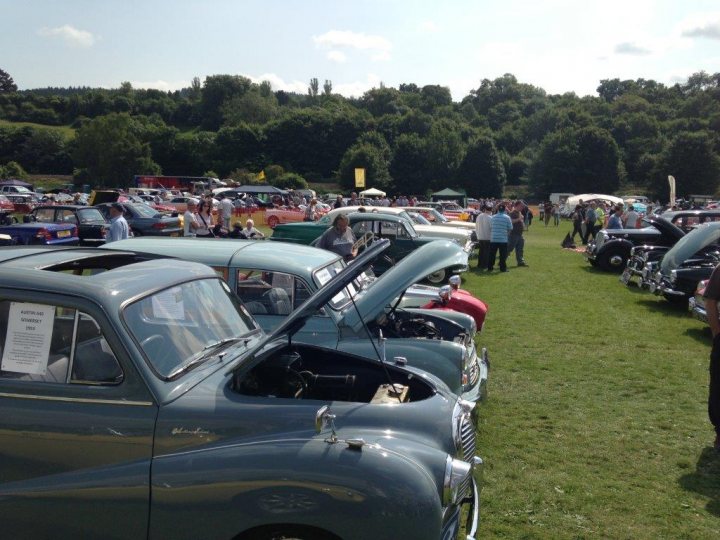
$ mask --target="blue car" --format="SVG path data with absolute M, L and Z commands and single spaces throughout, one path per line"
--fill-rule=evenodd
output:
M 11 224 L 10 226 L 0 227 L 0 233 L 11 237 L 13 244 L 24 245 L 39 245 L 70 246 L 79 244 L 78 227 L 68 223 L 36 223 Z

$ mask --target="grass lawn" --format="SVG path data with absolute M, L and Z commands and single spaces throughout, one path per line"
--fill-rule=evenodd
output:
M 1 119 L 0 120 L 0 127 L 10 127 L 14 128 L 27 127 L 31 127 L 39 129 L 44 129 L 59 132 L 67 141 L 75 136 L 75 129 L 69 126 L 53 126 L 28 122 L 13 122 Z
M 510 273 L 479 274 L 474 268 L 465 275 L 465 287 L 489 303 L 489 314 L 479 342 L 489 348 L 492 363 L 489 400 L 482 405 L 478 453 L 485 459 L 485 483 L 482 494 L 482 523 L 478 538 L 715 538 L 720 538 L 720 457 L 710 449 L 714 434 L 707 418 L 706 408 L 710 338 L 705 326 L 662 298 L 620 285 L 617 276 L 592 269 L 579 253 L 561 249 L 559 243 L 571 226 L 565 221 L 557 228 L 535 223 L 526 235 L 526 258 L 530 268 L 515 268 L 514 258 L 509 258 Z

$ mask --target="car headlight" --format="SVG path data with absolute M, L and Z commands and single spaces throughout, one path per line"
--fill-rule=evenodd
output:
M 672 270 L 670 273 L 670 283 L 673 285 L 675 285 L 677 281 L 677 272 L 676 270 Z
M 443 485 L 443 505 L 446 506 L 453 504 L 457 504 L 465 495 L 465 491 L 469 486 L 471 481 L 472 465 L 465 461 L 454 459 L 448 454 L 446 464 L 445 475 Z
M 636 248 L 634 247 L 632 247 L 630 251 L 630 255 L 631 257 L 636 255 Z

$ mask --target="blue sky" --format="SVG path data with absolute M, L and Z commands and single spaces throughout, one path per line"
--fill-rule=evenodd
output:
M 335 93 L 358 96 L 381 83 L 395 87 L 402 83 L 448 85 L 458 101 L 483 80 L 512 72 L 520 81 L 542 87 L 550 93 L 594 94 L 601 78 L 646 78 L 672 85 L 697 71 L 720 72 L 720 1 L 629 0 L 449 1 L 370 0 L 366 1 L 282 0 L 121 0 L 0 0 L 0 67 L 9 73 L 21 89 L 49 86 L 86 86 L 117 87 L 125 80 L 136 86 L 172 90 L 187 86 L 193 78 L 216 74 L 241 74 L 257 81 L 269 80 L 275 89 L 305 92 L 310 78 L 331 79 Z

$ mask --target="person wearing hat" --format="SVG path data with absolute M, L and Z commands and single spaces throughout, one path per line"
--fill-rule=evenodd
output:
M 187 208 L 183 215 L 183 220 L 184 232 L 183 236 L 188 237 L 196 237 L 196 231 L 199 227 L 196 211 L 197 211 L 197 203 L 195 199 L 188 199 L 187 204 Z
M 111 204 L 109 212 L 110 216 L 110 226 L 107 232 L 105 241 L 108 243 L 129 238 L 129 227 L 127 222 L 123 216 L 123 206 L 119 203 L 116 202 Z

